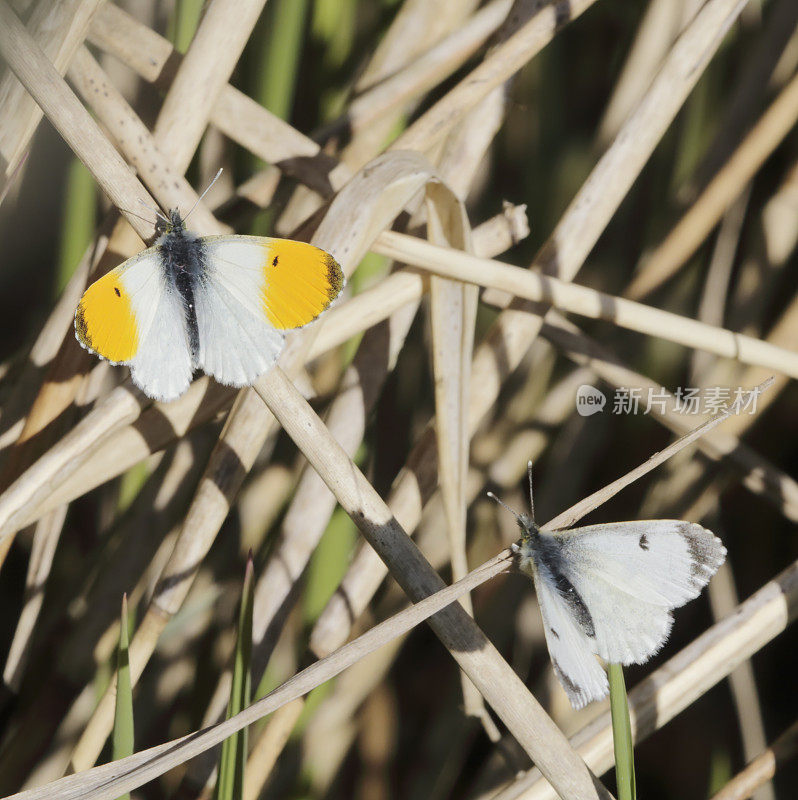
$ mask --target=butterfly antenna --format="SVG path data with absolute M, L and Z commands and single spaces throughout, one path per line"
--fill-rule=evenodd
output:
M 148 224 L 152 224 L 150 219 L 131 211 L 127 209 L 120 208 L 119 211 L 123 214 L 130 215 L 142 220 Z
M 139 198 L 139 202 L 154 213 L 156 216 L 169 225 L 170 220 L 158 209 L 150 205 Z M 132 212 L 127 212 L 142 219 L 146 219 Z M 144 220 L 148 222 L 150 220 Z
M 191 214 L 210 190 L 221 175 L 223 171 L 223 168 L 220 168 L 214 177 L 188 212 L 183 218 L 184 223 Z
M 488 490 L 487 496 L 495 501 L 504 508 L 508 511 L 515 517 L 519 524 L 523 525 L 523 521 L 521 515 L 520 515 L 492 492 Z
M 533 465 L 531 460 L 529 460 L 527 466 L 529 488 L 530 504 L 530 513 L 533 524 L 535 521 L 534 503 L 533 494 L 533 486 L 532 473 Z

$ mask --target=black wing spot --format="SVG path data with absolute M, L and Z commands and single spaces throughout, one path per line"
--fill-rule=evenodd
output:
M 552 635 L 559 641 L 560 637 L 556 630 L 550 626 L 549 630 Z
M 117 297 L 121 297 L 121 293 L 118 287 L 114 287 L 114 291 Z
M 275 256 L 273 259 L 272 264 L 275 269 L 278 265 L 278 256 Z
M 642 550 L 647 551 L 651 548 L 650 547 L 646 534 L 641 534 L 639 541 L 639 546 Z

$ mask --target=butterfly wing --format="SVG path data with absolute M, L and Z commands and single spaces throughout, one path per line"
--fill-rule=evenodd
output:
M 667 638 L 672 624 L 671 610 L 696 597 L 725 559 L 726 551 L 719 539 L 699 525 L 677 520 L 653 520 L 616 523 L 579 528 L 554 536 L 561 542 L 562 570 L 590 612 L 595 630 L 595 652 L 608 661 L 626 664 L 644 662 L 658 651 Z
M 606 674 L 594 655 L 594 645 L 578 622 L 557 588 L 555 577 L 545 563 L 537 563 L 533 560 L 522 561 L 522 569 L 532 575 L 542 615 L 547 646 L 555 672 L 573 707 L 579 709 L 596 699 L 600 699 L 608 693 L 608 682 Z
M 194 290 L 199 338 L 198 365 L 219 382 L 235 386 L 248 385 L 274 365 L 283 347 L 284 331 L 300 327 L 314 320 L 340 294 L 344 281 L 340 267 L 328 253 L 305 243 L 261 237 L 239 236 L 214 236 L 202 238 L 205 266 L 204 273 Z
M 128 260 L 93 283 L 83 295 L 76 311 L 75 322 L 76 337 L 83 347 L 114 364 L 129 365 L 134 383 L 151 398 L 166 401 L 176 398 L 188 388 L 192 375 L 192 363 L 182 299 L 177 291 L 168 285 L 164 276 L 159 248 L 148 249 Z

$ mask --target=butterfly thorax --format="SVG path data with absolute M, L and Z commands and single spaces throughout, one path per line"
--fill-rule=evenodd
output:
M 523 571 L 529 571 L 530 562 L 547 564 L 557 572 L 560 560 L 560 546 L 556 539 L 548 534 L 542 533 L 534 521 L 527 514 L 519 515 L 518 524 L 522 531 L 522 536 L 517 546 L 517 551 L 519 559 L 519 565 Z
M 595 636 L 594 622 L 584 601 L 575 588 L 569 577 L 561 539 L 557 536 L 545 531 L 541 532 L 535 523 L 523 514 L 523 522 L 518 520 L 524 533 L 518 547 L 518 565 L 520 569 L 533 577 L 535 569 L 545 574 L 545 579 L 553 584 L 562 599 L 566 603 L 585 634 L 591 638 Z
M 175 291 L 179 294 L 185 313 L 186 327 L 192 359 L 196 363 L 199 347 L 199 336 L 194 294 L 197 283 L 201 280 L 205 267 L 204 247 L 201 239 L 195 234 L 185 229 L 184 222 L 177 209 L 171 209 L 168 222 L 160 219 L 156 225 L 156 233 L 160 234 L 156 244 L 160 251 L 165 281 L 169 289 Z

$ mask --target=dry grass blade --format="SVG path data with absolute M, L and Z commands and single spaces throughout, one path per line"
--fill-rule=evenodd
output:
M 424 278 L 420 275 L 401 270 L 391 274 L 373 286 L 334 306 L 325 316 L 321 329 L 309 353 L 309 360 L 313 359 L 387 319 L 399 309 L 420 299 L 425 289 Z
M 469 439 L 467 427 L 467 412 L 470 387 L 470 372 L 478 296 L 476 288 L 456 281 L 433 277 L 430 286 L 430 303 L 432 362 L 435 387 L 436 425 L 440 488 L 444 506 L 453 577 L 456 581 L 468 572 L 466 552 L 466 479 L 469 456 Z M 429 240 L 435 244 L 453 246 L 468 252 L 472 249 L 470 226 L 463 206 L 449 189 L 440 184 L 430 184 L 427 188 L 427 227 Z M 484 710 L 469 681 L 464 676 L 463 687 L 466 714 L 483 717 Z M 473 608 L 469 598 L 464 598 L 463 605 L 473 617 Z
M 779 265 L 784 263 L 793 251 L 798 241 L 798 223 L 795 209 L 798 204 L 798 163 L 793 162 L 778 190 L 768 202 L 763 211 L 762 220 L 767 256 L 772 263 Z
M 137 208 L 140 201 L 152 206 L 153 201 L 129 170 L 126 164 L 102 134 L 97 125 L 75 96 L 11 9 L 6 0 L 0 0 L 0 52 L 16 75 L 75 153 L 86 165 L 97 183 L 118 208 L 127 209 Z M 152 233 L 152 227 L 131 213 L 127 220 L 145 241 Z
M 740 68 L 734 85 L 729 87 L 728 101 L 718 120 L 712 143 L 707 147 L 700 163 L 686 185 L 679 188 L 679 198 L 683 201 L 693 202 L 699 191 L 703 189 L 727 160 L 756 121 L 771 93 L 780 90 L 791 77 L 790 54 L 798 23 L 798 8 L 789 0 L 777 0 L 768 7 L 768 13 L 752 26 L 757 35 L 755 45 L 739 64 Z
M 267 0 L 212 0 L 208 3 L 190 47 L 175 76 L 161 110 L 154 131 L 154 135 L 164 153 L 180 173 L 185 171 L 208 123 L 214 102 L 226 84 Z
M 798 377 L 798 352 L 778 347 L 758 339 L 703 323 L 699 321 L 607 294 L 582 286 L 498 262 L 474 257 L 469 254 L 425 244 L 418 239 L 393 233 L 386 233 L 374 250 L 385 255 L 428 269 L 436 274 L 498 289 L 528 300 L 549 304 L 559 309 L 588 317 L 608 320 L 620 326 L 751 364 L 777 370 L 791 377 Z
M 0 541 L 12 535 L 27 523 L 22 521 L 45 499 L 56 486 L 64 481 L 87 461 L 91 455 L 90 448 L 115 429 L 136 419 L 140 410 L 141 394 L 126 386 L 120 386 L 104 398 L 98 406 L 60 440 L 57 447 L 52 448 L 0 495 Z
M 403 3 L 356 84 L 356 91 L 371 87 L 398 71 L 408 68 L 424 56 L 426 51 L 462 25 L 479 3 L 475 0 L 442 0 L 433 6 L 421 0 L 408 0 Z M 404 107 L 391 105 L 369 125 L 354 133 L 351 140 L 341 153 L 341 161 L 353 169 L 360 168 L 384 149 L 386 141 L 390 140 L 397 125 L 404 125 L 403 114 L 410 104 Z M 301 219 L 312 210 L 313 203 L 303 202 L 301 190 L 292 199 L 295 214 Z M 429 154 L 432 162 L 438 161 L 434 155 Z M 421 152 L 422 148 L 406 148 Z
M 58 71 L 62 74 L 77 49 L 82 43 L 93 17 L 102 4 L 101 0 L 60 0 L 53 3 L 37 3 L 27 21 L 27 30 Z M 8 72 L 0 82 L 0 118 L 5 122 L 0 129 L 0 159 L 4 164 L 4 173 L 0 179 L 0 203 L 21 164 L 32 137 L 42 117 L 42 109 L 13 76 Z
M 109 238 L 101 231 L 96 238 L 96 245 L 88 248 L 31 349 L 23 372 L 11 398 L 4 402 L 2 412 L 2 422 L 3 432 L 0 436 L 0 447 L 4 450 L 22 438 L 23 426 L 27 427 L 33 401 L 40 384 L 40 373 L 57 355 L 64 339 L 74 323 L 74 311 L 85 287 L 87 278 L 97 267 L 100 254 L 105 251 Z
M 798 74 L 797 72 L 745 139 L 680 221 L 644 263 L 641 269 L 627 289 L 626 294 L 631 298 L 638 299 L 650 293 L 674 274 L 686 262 L 715 226 L 724 212 L 739 195 L 747 183 L 798 121 Z
M 544 4 L 522 0 L 515 3 L 506 23 L 508 27 L 516 29 L 512 36 L 502 43 L 477 67 L 452 90 L 408 128 L 392 145 L 393 149 L 427 150 L 443 138 L 463 119 L 465 115 L 494 89 L 502 84 L 538 53 L 553 37 L 560 28 L 577 17 L 596 0 L 555 0 Z
M 763 752 L 749 763 L 743 771 L 736 775 L 719 791 L 712 796 L 711 800 L 745 800 L 757 792 L 755 791 L 773 777 L 779 768 L 794 759 L 798 751 L 798 721 L 786 730 Z
M 472 572 L 457 584 L 441 589 L 372 629 L 326 658 L 315 663 L 266 696 L 235 716 L 207 730 L 188 735 L 121 760 L 66 777 L 47 786 L 22 792 L 11 796 L 16 800 L 110 800 L 122 793 L 133 789 L 219 743 L 235 732 L 295 700 L 341 672 L 370 653 L 410 630 L 436 613 L 441 613 L 462 595 L 506 569 L 512 556 L 506 551 Z
M 181 173 L 174 170 L 171 159 L 159 148 L 155 138 L 130 107 L 86 47 L 80 47 L 67 73 L 70 80 L 88 105 L 93 108 L 99 119 L 114 138 L 120 151 L 136 169 L 137 173 L 145 183 L 163 209 L 179 208 L 185 211 L 193 208 L 191 220 L 192 227 L 207 234 L 229 232 L 229 227 L 220 224 L 202 203 L 197 204 L 198 195 Z
M 304 706 L 302 699 L 296 699 L 279 708 L 270 719 L 266 729 L 253 746 L 247 761 L 246 772 L 242 796 L 242 800 L 257 800 L 261 795 L 264 785 L 286 744 Z
M 334 130 L 344 126 L 356 135 L 368 126 L 393 111 L 400 109 L 406 104 L 434 86 L 449 75 L 470 57 L 501 24 L 512 6 L 513 0 L 493 0 L 478 11 L 467 21 L 448 36 L 402 69 L 367 88 L 350 103 L 343 118 L 326 126 L 326 130 Z
M 612 96 L 606 106 L 597 137 L 599 142 L 606 145 L 615 137 L 623 122 L 644 94 L 668 50 L 683 27 L 692 17 L 700 4 L 700 0 L 650 0 L 621 73 L 614 87 Z
M 67 506 L 61 506 L 43 517 L 36 525 L 26 581 L 25 602 L 22 608 L 3 672 L 3 683 L 14 692 L 19 691 L 26 664 L 33 635 L 43 602 L 46 584 L 66 516 Z
M 742 663 L 729 675 L 728 681 L 735 707 L 744 759 L 750 761 L 767 749 L 767 738 L 760 695 L 753 666 L 750 660 Z M 708 587 L 708 596 L 714 620 L 722 619 L 732 613 L 739 604 L 739 597 L 732 565 L 727 561 L 718 571 Z M 753 800 L 776 800 L 773 785 L 768 782 L 761 786 L 754 796 Z
M 98 407 L 99 413 L 95 416 L 87 415 L 85 424 L 81 422 L 48 451 L 48 456 L 63 458 L 63 465 L 77 466 L 74 471 L 55 465 L 51 471 L 55 479 L 48 478 L 47 490 L 40 499 L 26 504 L 22 520 L 13 527 L 30 524 L 42 515 L 63 502 L 74 500 L 109 480 L 120 475 L 150 455 L 169 446 L 193 428 L 206 423 L 231 406 L 235 395 L 229 388 L 214 384 L 203 376 L 195 381 L 186 393 L 176 401 L 168 404 L 156 403 L 142 411 L 143 401 L 135 402 L 139 395 L 132 395 L 128 416 L 106 421 L 107 403 L 101 402 Z M 104 438 L 98 438 L 99 429 L 93 426 L 98 422 L 111 425 L 109 435 Z M 67 448 L 73 435 L 82 434 L 83 440 L 72 454 Z M 118 403 L 119 397 L 115 396 L 113 402 Z M 5 500 L 0 499 L 0 508 Z
M 416 602 L 439 589 L 442 582 L 392 515 L 389 509 L 340 447 L 280 370 L 274 369 L 258 382 L 256 389 L 283 426 L 387 565 L 406 593 Z M 563 798 L 606 797 L 606 792 L 564 745 L 564 737 L 520 680 L 460 605 L 454 605 L 431 620 L 431 626 L 463 670 Z

